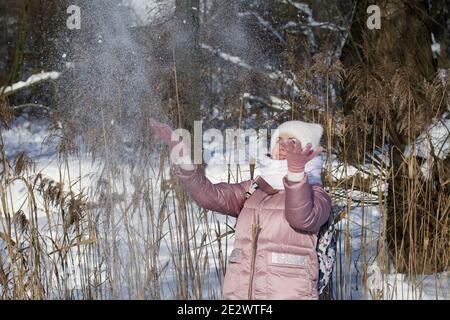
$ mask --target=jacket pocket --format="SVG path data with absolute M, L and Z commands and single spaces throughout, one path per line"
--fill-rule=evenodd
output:
M 267 257 L 267 268 L 268 272 L 267 277 L 267 287 L 269 299 L 312 299 L 314 281 L 312 281 L 311 272 L 311 264 L 309 256 L 305 255 L 275 252 L 268 252 Z
M 243 254 L 242 249 L 234 248 L 228 259 L 227 267 L 224 279 L 223 292 L 223 299 L 239 299 L 239 291 L 238 293 L 240 282 L 240 276 L 242 265 Z

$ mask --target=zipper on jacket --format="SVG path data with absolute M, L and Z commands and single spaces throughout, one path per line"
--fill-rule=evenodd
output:
M 250 270 L 250 277 L 248 293 L 248 300 L 252 300 L 253 291 L 254 273 L 256 259 L 257 247 L 257 242 L 260 229 L 259 220 L 259 216 L 263 203 L 269 198 L 269 194 L 264 198 L 263 198 L 258 206 L 258 211 L 256 215 L 256 209 L 254 209 L 253 217 L 252 230 L 252 250 Z
M 253 283 L 254 275 L 255 261 L 256 257 L 257 245 L 257 238 L 259 230 L 259 209 L 258 211 L 258 215 L 256 215 L 256 209 L 254 209 L 253 217 L 252 230 L 252 251 L 250 269 L 250 278 L 248 292 L 248 300 L 252 300 Z

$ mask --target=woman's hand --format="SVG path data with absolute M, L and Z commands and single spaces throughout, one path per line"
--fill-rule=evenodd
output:
M 174 136 L 178 138 L 178 140 L 173 140 L 174 135 L 174 131 L 167 125 L 159 122 L 152 118 L 150 118 L 149 121 L 150 126 L 156 135 L 168 145 L 171 151 L 170 153 L 170 157 L 173 163 L 180 165 L 182 169 L 189 170 L 195 170 L 191 160 L 189 147 L 182 141 L 180 142 L 178 135 Z
M 152 118 L 150 118 L 149 121 L 150 126 L 155 134 L 168 145 L 171 150 L 173 147 L 179 143 L 179 141 L 174 141 L 172 140 L 173 130 L 167 125 L 159 122 Z
M 315 151 L 311 150 L 312 146 L 309 142 L 304 149 L 302 148 L 301 143 L 298 139 L 291 139 L 286 142 L 279 142 L 286 152 L 286 155 L 288 167 L 288 171 L 295 173 L 305 172 L 304 171 L 306 163 L 315 157 L 320 154 L 323 149 L 321 146 L 317 147 Z

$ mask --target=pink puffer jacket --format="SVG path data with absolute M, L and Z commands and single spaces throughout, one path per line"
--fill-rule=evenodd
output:
M 275 190 L 261 178 L 257 178 L 258 188 L 248 199 L 244 197 L 251 184 L 250 180 L 234 184 L 222 183 L 214 184 L 208 180 L 197 165 L 195 171 L 187 171 L 177 168 L 177 175 L 190 195 L 200 207 L 237 217 L 234 249 L 228 260 L 223 290 L 223 299 L 318 299 L 317 287 L 318 273 L 318 263 L 316 250 L 317 234 L 320 227 L 327 221 L 331 208 L 331 199 L 319 184 L 309 185 L 307 175 L 299 182 L 293 183 L 284 178 L 285 190 Z

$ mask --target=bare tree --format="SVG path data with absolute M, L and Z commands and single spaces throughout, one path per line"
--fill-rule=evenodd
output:
M 200 63 L 199 30 L 200 26 L 199 21 L 199 10 L 200 12 L 199 0 L 177 0 L 175 14 L 174 49 L 174 80 L 176 100 L 176 116 L 178 125 L 192 130 L 194 120 L 200 120 L 200 92 L 199 88 L 200 82 Z
M 365 10 L 374 2 L 361 0 L 356 2 L 354 17 L 347 42 L 343 50 L 341 59 L 348 72 L 343 86 L 344 112 L 350 129 L 347 134 L 347 141 L 355 141 L 350 145 L 342 153 L 354 163 L 362 163 L 368 151 L 372 151 L 375 144 L 380 151 L 388 144 L 389 171 L 385 177 L 388 183 L 387 206 L 387 240 L 397 271 L 428 272 L 447 269 L 448 264 L 447 245 L 449 241 L 448 226 L 448 199 L 444 196 L 449 194 L 448 184 L 443 183 L 449 173 L 449 161 L 438 157 L 438 151 L 431 148 L 429 156 L 434 160 L 429 181 L 422 175 L 420 168 L 427 159 L 405 152 L 414 142 L 417 137 L 425 132 L 433 122 L 440 118 L 446 109 L 446 93 L 448 89 L 436 76 L 436 67 L 432 51 L 431 25 L 427 1 L 380 0 L 375 2 L 382 10 L 381 29 L 370 30 L 366 24 L 368 15 Z

